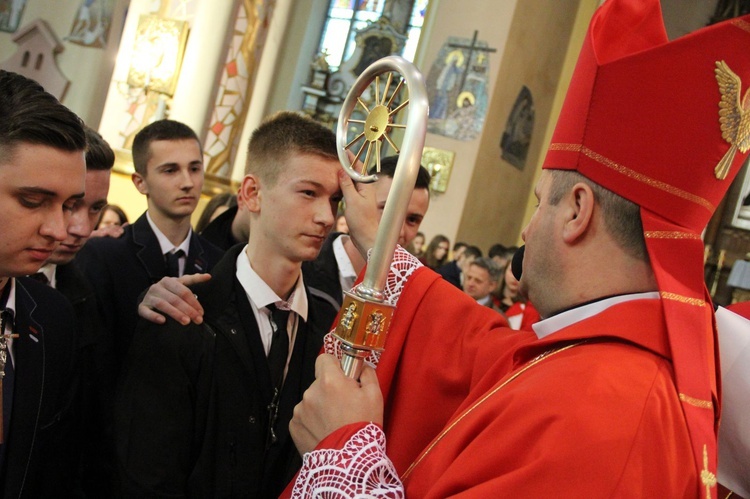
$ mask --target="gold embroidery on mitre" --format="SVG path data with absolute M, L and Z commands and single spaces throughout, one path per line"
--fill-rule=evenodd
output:
M 617 163 L 599 154 L 584 146 L 577 144 L 570 144 L 554 143 L 549 145 L 549 150 L 555 150 L 582 153 L 591 159 L 632 179 L 699 205 L 713 213 L 715 206 L 706 199 L 663 182 L 649 177 Z
M 695 398 L 679 392 L 679 398 L 681 401 L 698 408 L 707 409 L 713 409 L 713 403 L 710 401 Z
M 702 240 L 700 235 L 694 233 L 678 231 L 647 231 L 643 233 L 646 238 L 655 239 L 683 239 Z
M 707 499 L 711 499 L 711 488 L 715 487 L 717 483 L 717 479 L 715 474 L 711 472 L 708 468 L 708 460 L 707 447 L 704 443 L 703 450 L 703 469 L 700 474 L 702 483 L 706 488 L 706 495 Z
M 715 168 L 715 177 L 720 180 L 725 179 L 733 162 L 737 150 L 746 153 L 750 147 L 750 109 L 748 109 L 748 94 L 747 90 L 741 102 L 741 79 L 728 66 L 724 61 L 717 61 L 715 73 L 721 94 L 721 99 L 719 103 L 719 120 L 723 139 L 730 144 L 730 148 Z
M 704 307 L 707 303 L 701 299 L 693 298 L 678 294 L 664 291 L 660 293 L 661 298 L 664 299 L 675 301 L 686 304 L 695 306 Z

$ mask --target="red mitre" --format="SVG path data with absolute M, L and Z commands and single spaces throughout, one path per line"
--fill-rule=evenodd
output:
M 744 162 L 750 142 L 750 106 L 745 105 L 746 90 L 750 85 L 750 15 L 705 28 L 670 43 L 667 38 L 658 0 L 608 0 L 593 16 L 543 168 L 574 170 L 602 186 L 639 205 L 649 257 L 657 279 L 668 326 L 677 387 L 690 433 L 697 468 L 701 473 L 701 495 L 708 496 L 716 481 L 716 436 L 719 412 L 718 354 L 712 308 L 703 277 L 703 245 L 701 233 Z

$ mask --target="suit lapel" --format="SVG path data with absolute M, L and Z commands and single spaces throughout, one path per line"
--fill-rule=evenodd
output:
M 203 273 L 208 272 L 208 264 L 205 258 L 204 249 L 199 240 L 198 235 L 191 231 L 188 256 L 187 256 L 184 274 Z
M 10 427 L 25 427 L 27 431 L 13 431 L 13 444 L 8 448 L 13 454 L 5 456 L 7 461 L 21 459 L 24 464 L 28 461 L 36 433 L 42 405 L 45 360 L 44 333 L 42 326 L 36 321 L 35 316 L 38 305 L 23 284 L 21 279 L 17 279 L 16 296 L 16 332 L 20 337 L 13 339 L 14 362 L 13 415 L 24 415 L 19 421 L 11 416 Z
M 234 350 L 265 400 L 270 402 L 272 395 L 270 374 L 255 317 L 244 290 L 236 277 L 236 260 L 243 248 L 239 245 L 228 251 L 213 269 L 211 281 L 197 285 L 193 288 L 207 312 L 206 320 L 208 324 L 215 324 L 219 330 L 215 332 L 223 336 Z
M 247 346 L 249 355 L 247 359 L 248 361 L 252 360 L 252 374 L 257 381 L 257 385 L 266 401 L 270 402 L 273 397 L 273 386 L 266 355 L 260 335 L 260 331 L 255 316 L 244 289 L 236 278 L 234 281 L 234 292 L 240 319 L 244 332 L 245 330 L 244 340 Z
M 132 237 L 133 244 L 136 248 L 136 256 L 148 274 L 152 282 L 156 282 L 166 275 L 166 267 L 164 258 L 157 238 L 150 226 L 145 213 L 133 224 Z

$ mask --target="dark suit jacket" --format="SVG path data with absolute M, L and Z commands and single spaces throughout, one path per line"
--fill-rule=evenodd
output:
M 94 288 L 99 304 L 105 328 L 112 335 L 115 373 L 119 373 L 121 365 L 129 347 L 138 318 L 137 307 L 141 293 L 166 275 L 166 264 L 157 239 L 150 226 L 144 213 L 135 223 L 126 227 L 124 234 L 119 238 L 100 237 L 90 239 L 76 258 Z M 193 232 L 185 268 L 185 274 L 208 272 L 221 257 L 222 251 Z
M 5 498 L 69 497 L 72 493 L 75 459 L 71 459 L 76 447 L 73 441 L 74 359 L 76 339 L 76 327 L 72 309 L 67 300 L 52 288 L 28 278 L 17 278 L 16 291 L 15 332 L 21 336 L 13 340 L 14 357 L 13 396 L 11 419 L 6 441 L 3 446 L 3 462 L 0 474 L 0 490 Z
M 78 326 L 76 377 L 79 381 L 76 417 L 77 425 L 76 439 L 82 457 L 78 471 L 78 482 L 79 492 L 87 497 L 112 497 L 114 492 L 115 468 L 113 430 L 113 415 L 115 384 L 116 380 L 112 369 L 113 355 L 113 346 L 110 335 L 106 334 L 100 314 L 94 289 L 75 261 L 68 264 L 56 266 L 56 289 L 62 293 L 72 305 Z
M 461 271 L 458 266 L 455 260 L 453 260 L 443 265 L 436 270 L 437 273 L 441 275 L 444 279 L 460 289 L 462 289 L 461 280 Z
M 282 391 L 276 431 L 279 441 L 267 448 L 270 404 L 273 394 L 269 368 L 256 321 L 245 292 L 236 277 L 236 260 L 242 246 L 232 247 L 212 272 L 212 279 L 193 288 L 204 308 L 204 324 L 183 326 L 172 320 L 161 326 L 143 321 L 139 324 L 126 363 L 116 405 L 116 432 L 118 464 L 124 497 L 217 497 L 276 498 L 298 469 L 302 462 L 287 429 L 293 410 L 314 378 L 314 364 L 328 328 L 317 320 L 318 300 L 308 293 L 309 309 L 308 321 L 299 324 L 288 371 Z
M 342 234 L 338 232 L 333 232 L 326 238 L 317 258 L 313 261 L 303 262 L 302 269 L 305 284 L 309 292 L 321 300 L 321 310 L 322 318 L 329 321 L 329 326 L 332 325 L 343 301 L 339 270 L 333 248 L 333 241 Z
M 209 223 L 201 233 L 201 236 L 219 248 L 225 251 L 237 244 L 244 244 L 248 241 L 237 241 L 232 234 L 232 224 L 238 211 L 238 207 L 234 206 L 229 208 Z

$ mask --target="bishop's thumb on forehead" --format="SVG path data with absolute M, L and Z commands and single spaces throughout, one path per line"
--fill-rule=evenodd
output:
M 522 273 L 523 267 L 523 259 L 525 250 L 525 246 L 521 246 L 514 254 L 511 265 L 511 269 L 513 274 L 516 279 L 520 281 Z

